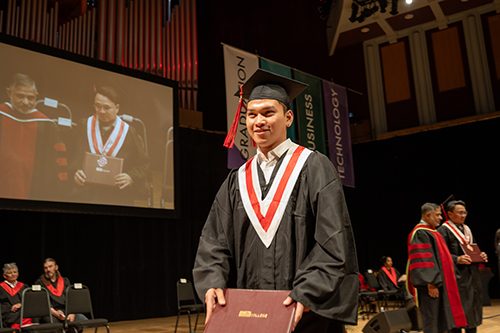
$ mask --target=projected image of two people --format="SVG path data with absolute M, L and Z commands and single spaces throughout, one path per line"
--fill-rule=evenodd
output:
M 44 92 L 45 87 L 28 72 L 14 72 L 6 86 L 4 99 L 0 105 L 0 192 L 0 198 L 41 200 L 140 207 L 173 208 L 172 118 L 156 119 L 154 109 L 165 109 L 164 101 L 153 98 L 144 103 L 137 95 L 132 99 L 131 94 L 141 94 L 137 86 L 123 86 L 120 80 L 96 80 L 91 84 L 91 78 L 72 88 L 66 88 L 67 98 L 59 92 L 57 97 L 49 98 Z M 140 106 L 149 106 L 150 110 L 133 110 Z M 150 116 L 144 118 L 142 114 Z

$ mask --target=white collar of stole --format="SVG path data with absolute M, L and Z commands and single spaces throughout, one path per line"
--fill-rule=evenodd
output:
M 103 142 L 99 128 L 99 121 L 95 115 L 88 117 L 87 124 L 87 135 L 90 153 L 115 157 L 120 150 L 123 144 L 130 126 L 119 117 L 116 118 L 113 129 L 106 142 Z
M 262 196 L 261 188 L 259 183 L 257 159 L 253 157 L 238 169 L 238 178 L 241 197 L 246 212 L 257 234 L 266 247 L 269 247 L 278 229 L 293 189 L 306 160 L 312 151 L 304 147 L 293 144 L 287 152 L 277 172 L 271 187 L 268 192 L 265 198 L 261 200 Z
M 465 245 L 468 244 L 473 243 L 473 239 L 471 230 L 468 226 L 464 224 L 464 234 L 453 222 L 449 221 L 444 221 L 444 226 L 448 228 L 457 239 L 460 243 Z

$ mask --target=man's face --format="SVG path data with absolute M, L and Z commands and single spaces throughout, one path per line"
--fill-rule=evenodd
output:
M 428 220 L 427 222 L 433 226 L 435 228 L 437 228 L 442 220 L 442 212 L 440 208 L 436 208 L 435 210 L 428 213 Z
M 17 281 L 19 274 L 17 269 L 8 269 L 3 275 L 6 281 L 13 283 Z
M 94 100 L 94 106 L 96 115 L 100 123 L 109 124 L 113 123 L 116 119 L 119 109 L 119 104 L 116 104 L 107 97 L 98 93 L 97 93 Z
M 459 204 L 455 206 L 453 210 L 448 212 L 448 216 L 451 221 L 456 224 L 464 224 L 467 215 L 467 211 L 465 207 L 465 206 Z
M 43 267 L 44 269 L 44 273 L 46 278 L 51 280 L 55 278 L 56 274 L 58 271 L 58 266 L 55 262 L 51 261 L 49 261 L 45 263 Z
M 38 94 L 35 87 L 25 86 L 17 85 L 19 86 L 14 86 L 7 89 L 7 93 L 11 103 L 14 109 L 20 112 L 25 113 L 30 111 L 35 108 L 37 96 Z
M 286 134 L 287 128 L 292 124 L 293 118 L 293 114 L 291 110 L 284 110 L 284 106 L 275 100 L 269 99 L 259 99 L 248 102 L 247 109 L 246 125 L 249 134 L 256 144 L 262 151 L 265 154 L 286 140 Z

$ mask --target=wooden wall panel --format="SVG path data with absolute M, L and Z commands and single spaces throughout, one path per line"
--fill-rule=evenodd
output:
M 391 44 L 381 47 L 380 51 L 381 53 L 381 61 L 382 65 L 385 95 L 387 104 L 408 100 L 411 98 L 410 84 L 409 79 L 408 66 L 405 43 L 403 42 L 399 42 L 394 44 Z
M 443 92 L 459 88 L 465 87 L 464 63 L 462 57 L 459 34 L 457 27 L 449 27 L 448 29 L 433 32 L 431 36 L 432 40 L 433 54 L 435 64 L 438 87 L 439 92 Z

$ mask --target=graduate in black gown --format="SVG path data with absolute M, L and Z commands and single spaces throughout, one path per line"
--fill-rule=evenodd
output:
M 475 333 L 478 326 L 482 324 L 482 308 L 483 304 L 482 291 L 482 283 L 478 265 L 480 263 L 473 263 L 469 255 L 465 254 L 460 245 L 461 244 L 467 245 L 474 242 L 471 230 L 465 223 L 467 212 L 466 207 L 464 202 L 460 200 L 452 200 L 446 204 L 446 211 L 448 218 L 438 229 L 445 240 L 457 268 L 456 271 L 457 281 L 464 309 L 467 316 L 467 322 L 466 333 Z M 480 254 L 484 261 L 487 261 L 487 254 L 483 252 Z M 451 332 L 460 332 L 460 329 Z
M 388 256 L 383 256 L 381 260 L 382 265 L 377 275 L 378 282 L 384 291 L 400 291 L 400 286 L 401 288 L 400 281 L 401 275 L 399 271 L 394 267 L 393 268 L 393 263 L 392 258 Z
M 295 332 L 344 332 L 343 323 L 356 324 L 359 285 L 357 257 L 352 229 L 340 179 L 333 165 L 325 155 L 297 145 L 286 137 L 286 132 L 293 120 L 293 113 L 290 107 L 292 101 L 304 88 L 302 84 L 259 69 L 242 87 L 242 96 L 249 99 L 246 109 L 246 120 L 247 130 L 257 147 L 257 155 L 237 170 L 232 170 L 218 192 L 202 232 L 193 269 L 194 283 L 199 296 L 206 301 L 208 322 L 215 304 L 225 305 L 223 288 L 263 289 L 270 290 L 290 290 L 289 297 L 283 300 L 285 306 L 296 302 Z M 230 147 L 234 133 L 229 132 L 225 146 Z M 237 112 L 235 119 L 240 119 Z
M 36 285 L 40 285 L 47 289 L 49 293 L 51 309 L 50 309 L 52 316 L 55 321 L 64 322 L 67 316 L 67 321 L 83 320 L 87 319 L 85 315 L 81 314 L 65 314 L 66 300 L 65 290 L 71 285 L 69 278 L 61 276 L 56 260 L 52 258 L 45 258 L 43 265 L 44 273 L 39 277 L 35 283 Z M 50 318 L 43 318 L 42 322 L 48 322 Z M 77 331 L 81 332 L 84 330 L 80 329 Z
M 439 205 L 432 203 L 424 203 L 421 208 L 421 220 L 408 235 L 408 274 L 407 283 L 410 294 L 414 296 L 423 318 L 423 333 L 440 333 L 448 330 L 465 326 L 467 323 L 456 280 L 453 260 L 444 240 L 440 233 L 436 230 L 442 219 L 442 213 Z
M 124 205 L 131 206 L 139 205 L 135 201 L 147 199 L 149 187 L 148 179 L 150 162 L 144 144 L 143 138 L 139 136 L 136 130 L 118 116 L 120 109 L 120 99 L 116 90 L 109 86 L 95 87 L 94 106 L 95 113 L 83 121 L 81 128 L 84 132 L 80 134 L 80 148 L 75 159 L 76 164 L 73 164 L 74 174 L 74 181 L 77 186 L 76 198 L 87 203 Z M 123 158 L 123 171 L 114 176 L 114 185 L 98 184 L 87 182 L 87 176 L 82 168 L 86 153 L 90 153 L 102 156 L 98 163 L 107 163 L 107 158 Z

